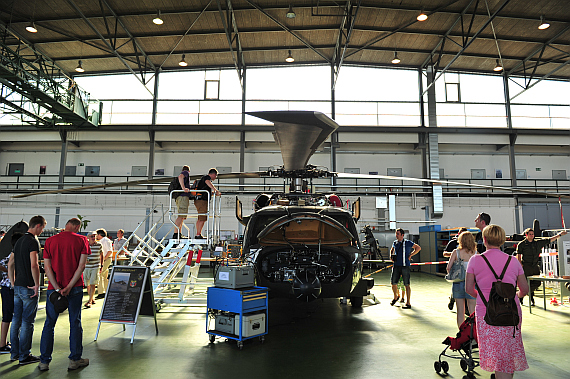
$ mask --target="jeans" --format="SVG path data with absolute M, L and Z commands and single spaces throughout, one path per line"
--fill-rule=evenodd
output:
M 68 296 L 68 300 L 69 304 L 68 308 L 70 328 L 69 340 L 70 342 L 70 352 L 69 359 L 76 361 L 81 359 L 83 347 L 82 342 L 81 309 L 82 305 L 83 287 L 73 287 Z M 53 305 L 49 299 L 54 290 L 48 290 L 46 302 L 46 317 L 40 343 L 40 357 L 41 363 L 49 364 L 52 359 L 52 355 L 54 343 L 54 329 L 59 315 L 55 310 Z
M 14 313 L 10 332 L 11 348 L 11 358 L 22 361 L 30 355 L 34 325 L 38 307 L 38 296 L 30 297 L 34 294 L 34 290 L 21 286 L 14 286 Z

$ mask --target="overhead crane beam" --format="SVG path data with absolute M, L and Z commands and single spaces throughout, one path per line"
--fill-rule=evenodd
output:
M 332 60 L 335 66 L 335 73 L 334 82 L 332 86 L 333 90 L 335 88 L 341 66 L 342 66 L 354 27 L 355 22 L 360 8 L 361 0 L 358 1 L 355 8 L 350 1 L 347 1 L 344 15 L 339 27 L 339 31 Z M 344 44 L 342 41 L 344 36 Z M 346 34 L 344 30 L 344 29 L 346 29 Z

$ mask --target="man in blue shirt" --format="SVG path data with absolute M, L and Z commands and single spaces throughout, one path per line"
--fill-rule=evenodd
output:
M 394 241 L 390 251 L 391 259 L 394 263 L 392 268 L 391 283 L 394 297 L 391 303 L 392 306 L 399 300 L 399 295 L 397 283 L 402 276 L 406 292 L 406 305 L 401 308 L 406 309 L 411 309 L 410 298 L 411 293 L 410 286 L 410 258 L 418 253 L 421 249 L 421 247 L 411 241 L 404 239 L 404 230 L 399 227 L 396 231 L 396 240 Z

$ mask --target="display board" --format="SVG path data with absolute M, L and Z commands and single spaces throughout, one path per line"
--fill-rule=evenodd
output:
M 116 266 L 112 269 L 99 321 L 99 325 L 97 329 L 96 340 L 101 322 L 117 323 L 135 325 L 135 330 L 137 321 L 139 315 L 154 316 L 156 329 L 158 334 L 158 329 L 156 321 L 156 311 L 148 267 L 136 266 Z M 134 334 L 133 329 L 133 336 L 131 343 L 133 342 Z

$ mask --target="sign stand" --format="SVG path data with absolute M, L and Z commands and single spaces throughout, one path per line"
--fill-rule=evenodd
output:
M 115 266 L 112 270 L 109 281 L 94 341 L 96 342 L 102 321 L 103 322 L 119 324 L 123 324 L 123 330 L 126 330 L 125 324 L 134 325 L 133 332 L 130 343 L 133 344 L 138 317 L 140 315 L 153 316 L 156 330 L 156 334 L 158 334 L 158 328 L 156 316 L 156 310 L 151 282 L 148 267 L 136 266 Z

